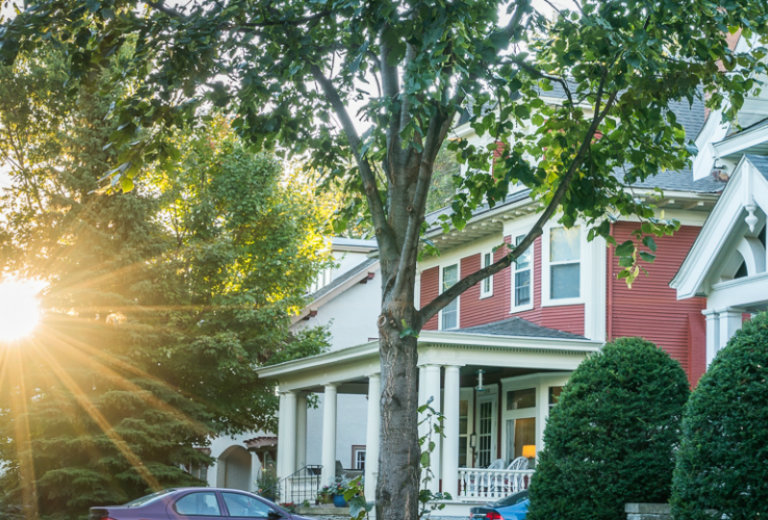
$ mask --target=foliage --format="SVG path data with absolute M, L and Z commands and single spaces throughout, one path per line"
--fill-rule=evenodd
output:
M 420 463 L 422 487 L 419 492 L 419 518 L 429 517 L 434 510 L 441 510 L 445 508 L 445 501 L 453 499 L 451 494 L 446 492 L 433 492 L 430 488 L 430 484 L 436 477 L 432 468 L 432 458 L 437 445 L 435 438 L 444 437 L 444 415 L 431 406 L 432 400 L 431 396 L 427 403 L 419 407 L 418 411 L 421 416 L 420 424 L 425 425 L 425 434 L 419 437 L 419 445 L 421 449 Z
M 258 494 L 263 497 L 276 502 L 280 497 L 280 493 L 279 484 L 280 480 L 277 476 L 274 465 L 270 463 L 262 469 L 261 473 L 256 483 Z
M 147 173 L 148 184 L 135 191 L 106 194 L 98 183 L 118 152 L 107 143 L 119 124 L 110 114 L 110 103 L 122 93 L 116 86 L 109 96 L 97 95 L 112 69 L 80 84 L 63 74 L 66 58 L 48 47 L 26 55 L 12 67 L 0 69 L 0 156 L 11 180 L 0 201 L 3 250 L 0 269 L 48 281 L 43 303 L 48 312 L 40 332 L 23 347 L 12 351 L 0 345 L 0 455 L 5 471 L 0 480 L 0 516 L 8 516 L 22 505 L 28 518 L 75 518 L 93 505 L 124 502 L 159 487 L 200 484 L 187 470 L 203 467 L 212 461 L 199 449 L 215 434 L 271 426 L 276 405 L 273 390 L 257 382 L 252 367 L 320 351 L 327 334 L 320 330 L 293 337 L 288 336 L 288 318 L 324 261 L 317 254 L 322 218 L 297 186 L 281 186 L 281 168 L 272 157 L 250 153 L 219 118 L 193 132 L 180 130 L 172 137 L 183 151 L 170 167 Z
M 2 26 L 0 56 L 7 62 L 43 41 L 55 42 L 72 58 L 67 67 L 73 78 L 86 76 L 106 58 L 127 47 L 131 58 L 114 76 L 116 82 L 133 82 L 132 90 L 116 102 L 113 111 L 120 125 L 111 136 L 117 153 L 113 178 L 130 189 L 143 164 L 173 155 L 157 133 L 182 126 L 213 106 L 230 114 L 233 128 L 257 147 L 304 159 L 330 183 L 341 182 L 348 190 L 346 211 L 335 223 L 342 227 L 365 206 L 379 242 L 383 293 L 380 332 L 383 389 L 382 458 L 377 491 L 377 517 L 416 519 L 419 481 L 415 335 L 423 324 L 469 287 L 507 267 L 541 235 L 544 223 L 555 217 L 568 227 L 581 218 L 590 235 L 611 239 L 609 216 L 639 215 L 642 235 L 670 234 L 678 223 L 658 218 L 647 200 L 639 200 L 624 186 L 664 170 L 682 168 L 691 154 L 690 138 L 668 107 L 673 100 L 705 99 L 712 110 L 727 102 L 726 116 L 733 116 L 755 84 L 751 74 L 764 71 L 762 47 L 743 53 L 729 49 L 726 34 L 742 29 L 745 37 L 764 36 L 768 22 L 768 5 L 761 0 L 639 0 L 584 0 L 548 19 L 534 10 L 529 0 L 502 2 L 491 0 L 368 2 L 356 0 L 279 0 L 258 3 L 234 1 L 182 3 L 74 0 L 36 0 Z M 414 284 L 426 203 L 436 156 L 462 110 L 467 112 L 469 126 L 488 146 L 458 139 L 448 145 L 469 167 L 442 222 L 461 230 L 480 203 L 492 206 L 503 200 L 512 184 L 521 183 L 544 209 L 524 240 L 495 263 L 467 276 L 420 309 L 414 309 Z M 651 241 L 642 248 L 630 240 L 616 250 L 628 281 L 639 275 L 638 259 L 652 255 Z M 555 87 L 562 91 L 561 103 L 547 104 L 547 93 Z M 502 160 L 491 161 L 498 141 L 508 146 Z
M 768 518 L 768 441 L 766 396 L 768 392 L 768 314 L 762 313 L 744 324 L 717 355 L 693 392 L 684 410 L 681 445 L 678 451 L 672 489 L 672 511 L 675 518 L 682 520 L 709 518 L 739 520 Z
M 624 504 L 628 502 L 665 502 L 669 497 L 675 448 L 678 442 L 682 409 L 689 393 L 687 379 L 680 365 L 655 345 L 639 338 L 621 338 L 605 345 L 600 353 L 591 356 L 578 367 L 565 387 L 556 406 L 551 410 L 544 433 L 544 446 L 530 488 L 530 520 L 589 518 L 611 520 L 624 518 Z

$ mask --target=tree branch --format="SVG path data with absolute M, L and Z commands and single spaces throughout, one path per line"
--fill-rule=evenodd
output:
M 361 155 L 361 142 L 354 125 L 336 89 L 330 79 L 326 78 L 317 65 L 311 65 L 311 72 L 323 91 L 326 98 L 329 102 L 340 121 L 344 132 L 351 148 L 359 169 L 370 208 L 374 224 L 377 229 L 377 236 L 389 235 L 389 227 L 385 211 L 379 194 L 375 176 L 370 164 L 365 157 Z
M 543 233 L 543 226 L 552 218 L 567 192 L 574 177 L 588 152 L 595 133 L 600 124 L 614 103 L 618 92 L 613 92 L 610 96 L 602 110 L 600 110 L 602 101 L 603 91 L 608 72 L 606 68 L 596 96 L 595 109 L 592 121 L 577 151 L 551 200 L 521 243 L 515 247 L 513 251 L 500 260 L 465 277 L 439 295 L 417 313 L 417 331 L 434 315 L 469 288 L 485 278 L 507 267 Z

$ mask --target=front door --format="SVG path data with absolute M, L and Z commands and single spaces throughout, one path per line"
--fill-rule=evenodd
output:
M 475 467 L 483 468 L 487 468 L 496 457 L 497 405 L 497 398 L 496 391 L 489 386 L 485 393 L 478 393 L 477 402 L 477 449 L 476 454 Z

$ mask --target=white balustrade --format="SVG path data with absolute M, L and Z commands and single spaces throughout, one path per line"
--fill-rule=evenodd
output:
M 508 495 L 528 488 L 532 476 L 535 470 L 517 470 L 470 468 L 459 468 L 459 489 L 458 498 L 464 500 L 481 500 L 498 499 Z

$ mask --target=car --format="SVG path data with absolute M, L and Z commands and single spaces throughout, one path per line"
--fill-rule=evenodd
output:
M 90 507 L 88 520 L 221 520 L 228 517 L 243 519 L 289 520 L 314 520 L 293 513 L 262 497 L 242 490 L 220 488 L 189 487 L 167 489 L 142 497 L 122 505 Z
M 524 520 L 528 507 L 528 490 L 523 490 L 507 496 L 495 502 L 488 503 L 483 506 L 475 506 L 470 509 L 469 520 L 499 520 L 508 518 L 514 520 Z M 519 507 L 517 510 L 513 509 L 510 513 L 519 514 L 516 516 L 504 517 L 501 513 L 502 509 Z M 522 511 L 522 516 L 519 515 Z

